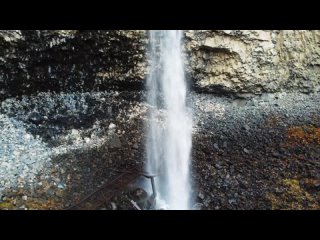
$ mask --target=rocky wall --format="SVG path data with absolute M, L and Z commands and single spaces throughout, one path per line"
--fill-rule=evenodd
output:
M 148 40 L 146 31 L 139 30 L 23 30 L 0 30 L 0 98 L 49 91 L 96 91 L 108 89 L 142 89 L 148 72 L 147 53 Z M 199 91 L 211 93 L 233 93 L 245 96 L 273 92 L 300 92 L 307 93 L 318 91 L 320 86 L 320 31 L 286 30 L 265 31 L 261 30 L 187 30 L 185 34 L 186 72 L 194 88 Z

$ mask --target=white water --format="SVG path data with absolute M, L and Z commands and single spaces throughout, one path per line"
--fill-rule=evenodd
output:
M 182 31 L 174 30 L 153 30 L 149 32 L 150 42 L 150 52 L 151 68 L 149 77 L 147 81 L 148 98 L 147 101 L 150 106 L 148 127 L 147 132 L 148 136 L 146 141 L 147 157 L 146 171 L 154 173 L 160 173 L 160 176 L 155 178 L 156 182 L 157 196 L 157 208 L 176 209 L 189 209 L 191 204 L 190 191 L 190 163 L 192 122 L 190 113 L 186 105 L 186 99 L 187 89 L 184 72 L 182 49 Z

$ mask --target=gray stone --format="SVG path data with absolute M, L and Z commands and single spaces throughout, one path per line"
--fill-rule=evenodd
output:
M 240 99 L 235 99 L 233 102 L 233 106 L 238 107 L 244 107 L 246 105 L 247 101 L 248 100 Z
M 33 158 L 29 158 L 25 160 L 25 163 L 29 165 L 34 164 L 36 161 L 37 160 Z
M 247 149 L 245 148 L 244 148 L 243 151 L 248 154 L 251 152 Z
M 275 151 L 273 151 L 272 154 L 272 156 L 277 158 L 281 156 L 279 152 Z
M 225 140 L 223 143 L 223 147 L 226 148 L 227 148 L 227 142 Z
M 201 210 L 203 206 L 203 204 L 201 203 L 197 203 L 193 205 L 192 209 L 195 210 Z
M 109 130 L 115 129 L 116 127 L 116 125 L 112 123 L 110 123 L 108 129 L 109 127 Z
M 30 114 L 28 118 L 29 121 L 35 124 L 39 124 L 43 122 L 44 120 L 43 116 L 38 112 L 35 111 L 31 113 Z
M 117 207 L 115 203 L 113 202 L 109 203 L 111 204 L 112 210 L 117 210 Z
M 198 196 L 202 201 L 205 197 L 205 196 L 203 192 L 199 192 L 198 195 Z
M 205 207 L 209 207 L 210 203 L 211 203 L 211 199 L 207 197 L 207 198 L 204 199 L 203 203 Z
M 139 149 L 139 147 L 137 143 L 136 143 L 134 144 L 133 145 L 134 150 L 135 149 Z
M 46 192 L 47 195 L 49 196 L 53 196 L 54 195 L 54 191 L 53 190 L 49 188 Z
M 215 166 L 218 170 L 222 169 L 221 163 L 217 162 L 215 165 Z
M 61 183 L 60 183 L 57 185 L 58 189 L 64 189 L 65 188 L 65 184 Z
M 261 100 L 264 101 L 269 102 L 273 100 L 274 98 L 274 94 L 270 93 L 263 93 L 261 96 Z
M 109 147 L 110 149 L 114 149 L 121 148 L 122 145 L 120 140 L 117 134 L 112 134 L 109 140 Z

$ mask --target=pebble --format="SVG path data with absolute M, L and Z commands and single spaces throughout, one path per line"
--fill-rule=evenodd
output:
M 236 200 L 234 199 L 229 199 L 228 201 L 230 205 L 231 203 L 231 205 L 236 203 Z
M 216 150 L 219 150 L 219 146 L 218 143 L 214 143 L 214 145 L 213 145 Z
M 44 119 L 43 118 L 39 112 L 33 111 L 35 112 L 30 113 L 30 114 L 28 118 L 29 121 L 35 124 L 39 124 L 43 122 Z
M 116 204 L 113 202 L 111 202 L 111 204 L 112 210 L 116 210 L 117 208 Z
M 199 192 L 198 196 L 202 201 L 205 197 L 205 196 L 203 192 Z
M 140 148 L 139 147 L 137 143 L 135 143 L 134 145 L 133 143 L 133 148 L 136 149 Z
M 26 196 L 22 196 L 22 200 L 27 201 L 28 197 Z
M 244 148 L 243 151 L 248 154 L 251 152 L 247 149 L 245 148 Z
M 193 205 L 192 209 L 195 210 L 201 210 L 203 206 L 203 204 L 201 203 L 197 203 Z
M 225 140 L 223 143 L 223 147 L 226 148 L 227 148 L 227 142 Z
M 55 183 L 59 184 L 61 182 L 60 178 L 56 178 L 54 179 Z
M 273 151 L 272 154 L 272 156 L 277 158 L 281 156 L 279 152 L 275 151 Z
M 211 199 L 210 198 L 206 198 L 203 202 L 203 203 L 205 207 L 209 207 L 211 202 Z
M 46 192 L 47 195 L 49 196 L 53 196 L 54 195 L 54 191 L 52 189 L 48 189 Z
M 218 170 L 222 169 L 222 167 L 220 163 L 216 163 L 215 166 Z

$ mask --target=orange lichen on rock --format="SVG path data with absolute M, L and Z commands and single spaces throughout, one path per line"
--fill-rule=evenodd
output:
M 62 209 L 62 205 L 61 203 L 51 199 L 45 200 L 33 198 L 28 198 L 28 200 L 23 202 L 18 202 L 16 198 L 7 198 L 6 201 L 0 202 L 0 210 L 11 210 L 22 209 L 22 208 L 18 206 L 24 205 L 23 209 L 34 210 L 51 210 Z
M 287 131 L 287 143 L 290 145 L 299 145 L 304 144 L 302 145 L 312 144 L 316 144 L 320 145 L 320 128 L 319 128 L 312 126 L 306 125 L 308 126 L 302 126 L 290 127 Z

